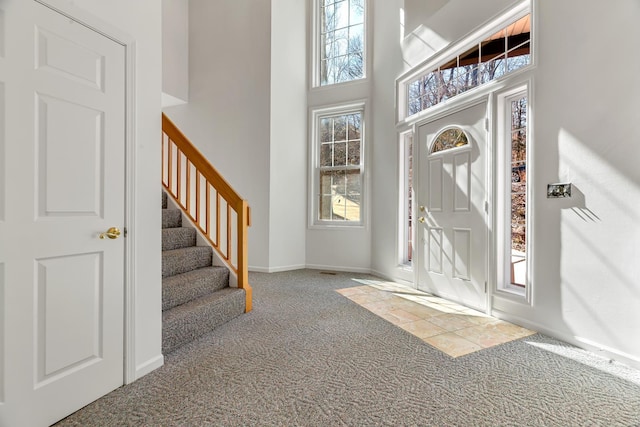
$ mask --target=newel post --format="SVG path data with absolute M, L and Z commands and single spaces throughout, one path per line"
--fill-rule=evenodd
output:
M 241 200 L 238 212 L 239 217 L 237 222 L 238 230 L 238 287 L 245 290 L 246 296 L 246 307 L 245 312 L 251 311 L 252 307 L 252 289 L 249 283 L 248 276 L 248 228 L 250 225 L 250 211 L 246 200 Z

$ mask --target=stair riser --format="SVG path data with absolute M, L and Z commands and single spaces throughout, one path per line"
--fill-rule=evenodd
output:
M 164 278 L 163 283 L 162 310 L 165 311 L 177 306 L 227 287 L 229 282 L 229 271 L 223 267 L 212 267 L 200 269 L 180 275 Z
M 196 231 L 192 228 L 184 228 L 168 228 L 162 230 L 162 250 L 165 251 L 196 246 Z
M 162 229 L 182 227 L 182 214 L 180 210 L 174 209 L 162 209 Z
M 235 289 L 228 289 L 224 296 L 210 303 L 197 306 L 191 307 L 183 313 L 178 316 L 169 314 L 172 310 L 163 314 L 163 339 L 162 350 L 163 354 L 167 354 L 184 345 L 210 332 L 217 327 L 240 315 L 244 312 L 245 304 L 245 294 L 243 290 Z
M 163 278 L 172 276 L 212 265 L 212 251 L 210 247 L 194 247 L 168 251 L 162 252 L 162 276 Z

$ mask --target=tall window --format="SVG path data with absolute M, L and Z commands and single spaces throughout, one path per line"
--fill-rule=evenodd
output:
M 400 218 L 401 218 L 401 226 L 400 233 L 401 237 L 400 246 L 400 263 L 409 267 L 412 265 L 413 249 L 413 220 L 412 216 L 413 202 L 413 132 L 407 132 L 400 135 L 401 149 L 401 162 L 400 166 L 401 176 L 401 190 L 400 192 L 402 196 Z
M 530 238 L 528 215 L 529 209 L 528 182 L 530 177 L 528 168 L 529 126 L 530 121 L 528 89 L 526 86 L 512 89 L 498 95 L 498 127 L 500 131 L 498 136 L 500 149 L 497 157 L 499 186 L 502 190 L 496 199 L 497 207 L 497 240 L 501 248 L 498 253 L 498 265 L 502 266 L 498 273 L 498 290 L 525 297 L 529 303 L 531 294 L 529 269 L 530 261 Z
M 517 70 L 527 66 L 531 63 L 531 15 L 528 14 L 514 20 L 509 24 L 499 29 L 489 36 L 471 45 L 463 46 L 464 51 L 457 55 L 447 58 L 438 65 L 415 77 L 406 81 L 405 86 L 406 94 L 405 117 L 413 115 L 476 87 L 502 77 Z
M 509 131 L 510 137 L 511 197 L 511 221 L 510 225 L 511 243 L 511 264 L 510 273 L 512 285 L 525 288 L 527 280 L 527 223 L 526 219 L 527 207 L 527 95 L 520 95 L 510 100 L 509 105 L 511 122 Z
M 319 12 L 319 85 L 329 85 L 363 78 L 365 74 L 365 0 L 318 0 Z
M 315 166 L 318 195 L 315 222 L 319 224 L 358 225 L 362 223 L 363 217 L 363 206 L 362 202 L 363 182 L 363 110 L 359 109 L 325 114 L 319 112 L 315 114 L 316 131 L 315 140 L 317 157 Z

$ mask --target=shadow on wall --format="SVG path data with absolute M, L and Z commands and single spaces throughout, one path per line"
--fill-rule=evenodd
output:
M 596 134 L 588 134 L 578 137 L 562 127 L 557 133 L 558 167 L 558 178 L 565 183 L 573 181 L 572 198 L 550 199 L 546 202 L 557 214 L 554 220 L 544 219 L 547 226 L 556 223 L 558 243 L 556 251 L 557 270 L 548 268 L 558 274 L 557 287 L 557 313 L 575 338 L 588 344 L 607 347 L 637 357 L 628 339 L 631 325 L 639 323 L 633 301 L 640 301 L 640 289 L 636 287 L 634 252 L 634 229 L 640 222 L 640 215 L 636 208 L 640 202 L 640 187 L 635 179 L 624 172 L 628 161 L 621 160 L 613 149 L 603 149 Z M 543 251 L 547 252 L 548 247 L 545 243 Z

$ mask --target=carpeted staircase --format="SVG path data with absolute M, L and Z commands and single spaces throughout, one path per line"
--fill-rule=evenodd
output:
M 167 354 L 187 343 L 192 341 L 245 312 L 245 290 L 229 287 L 229 271 L 226 267 L 212 266 L 213 249 L 208 246 L 197 246 L 196 230 L 190 224 L 182 226 L 182 212 L 178 209 L 167 209 L 167 194 L 162 191 L 162 288 L 163 331 L 162 350 L 163 354 Z

